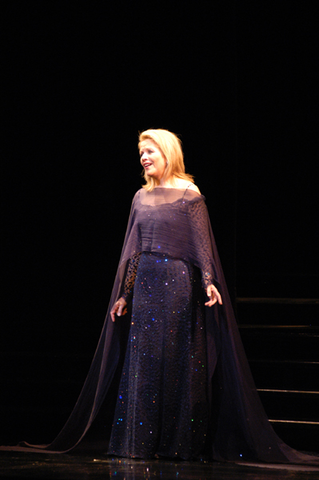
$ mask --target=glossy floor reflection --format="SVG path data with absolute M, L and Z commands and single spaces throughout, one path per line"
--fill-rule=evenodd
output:
M 128 480 L 174 479 L 193 480 L 204 480 L 208 479 L 225 480 L 262 480 L 266 479 L 293 480 L 319 479 L 319 468 L 315 467 L 267 465 L 269 466 L 224 464 L 223 463 L 177 462 L 166 460 L 155 460 L 149 461 L 112 458 L 104 456 L 80 455 L 62 455 L 32 454 L 5 452 L 0 452 L 0 479 L 22 479 L 31 478 L 35 480 L 40 479 L 52 480 L 57 479 L 69 480 L 74 479 L 80 480 L 84 479 L 97 480 L 111 479 Z

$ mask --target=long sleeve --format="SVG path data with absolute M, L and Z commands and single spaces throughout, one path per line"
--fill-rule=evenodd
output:
M 137 253 L 130 258 L 127 269 L 124 284 L 122 297 L 124 298 L 127 303 L 131 300 L 133 292 L 134 285 L 136 277 L 137 271 L 138 266 L 141 254 L 142 253 Z
M 198 201 L 194 202 L 191 202 L 189 206 L 189 216 L 192 234 L 192 238 L 196 252 L 197 261 L 201 271 L 203 287 L 206 289 L 210 284 L 214 284 L 214 281 L 218 280 L 212 252 L 209 224 L 209 219 L 206 205 L 204 201 Z

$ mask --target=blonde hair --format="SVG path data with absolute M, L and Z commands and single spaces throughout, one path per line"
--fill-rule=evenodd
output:
M 182 145 L 180 139 L 173 133 L 167 130 L 161 129 L 149 129 L 139 134 L 139 140 L 138 147 L 140 150 L 142 142 L 148 139 L 152 140 L 158 146 L 167 161 L 167 166 L 164 174 L 167 179 L 172 178 L 174 184 L 174 177 L 184 179 L 193 183 L 193 176 L 189 174 L 185 173 L 185 167 L 183 157 Z M 159 180 L 148 176 L 144 169 L 144 177 L 146 184 L 142 186 L 148 191 L 152 191 L 159 183 Z

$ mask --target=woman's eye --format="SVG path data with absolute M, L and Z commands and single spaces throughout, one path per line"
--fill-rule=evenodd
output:
M 153 154 L 155 152 L 152 150 L 148 150 L 140 152 L 140 159 L 142 157 L 144 153 L 147 153 L 149 155 Z

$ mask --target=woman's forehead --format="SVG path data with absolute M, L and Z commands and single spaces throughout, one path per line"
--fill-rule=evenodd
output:
M 141 151 L 143 149 L 150 147 L 154 147 L 159 148 L 157 144 L 151 139 L 146 139 L 141 142 L 140 141 L 139 150 Z

